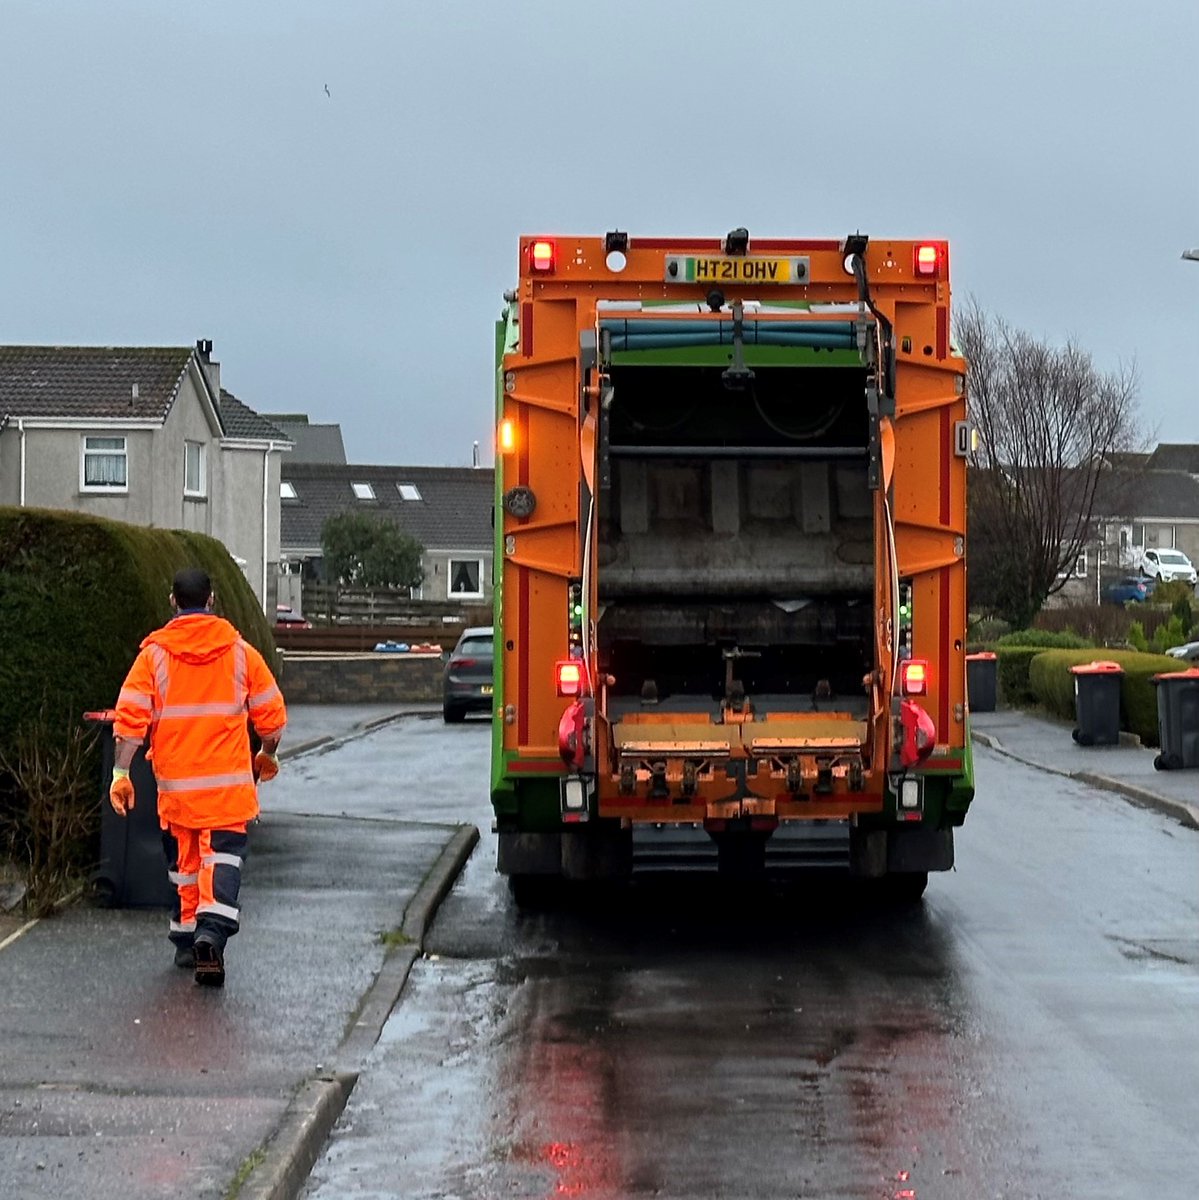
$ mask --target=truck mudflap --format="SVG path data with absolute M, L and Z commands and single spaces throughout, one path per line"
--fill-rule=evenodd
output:
M 889 874 L 949 871 L 954 865 L 953 830 L 920 826 L 900 827 L 888 829 L 854 829 L 850 841 L 850 870 L 853 875 L 868 878 L 880 878 Z

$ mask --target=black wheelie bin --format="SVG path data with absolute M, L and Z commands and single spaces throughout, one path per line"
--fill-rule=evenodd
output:
M 1160 750 L 1154 760 L 1154 765 L 1159 771 L 1199 767 L 1199 669 L 1191 668 L 1183 671 L 1162 673 L 1152 677 L 1157 690 L 1158 726 Z
M 135 806 L 124 818 L 114 811 L 108 799 L 114 761 L 113 710 L 84 713 L 85 719 L 100 723 L 102 756 L 100 861 L 93 878 L 96 900 L 105 906 L 139 908 L 170 907 L 175 891 L 169 880 L 157 808 L 157 788 L 151 765 L 146 761 L 145 746 L 139 748 L 130 768 L 135 794 Z
M 1080 746 L 1103 746 L 1119 744 L 1122 669 L 1118 663 L 1107 661 L 1095 661 L 1090 663 L 1073 666 L 1070 671 L 1074 678 L 1075 703 L 1077 724 L 1071 735 Z

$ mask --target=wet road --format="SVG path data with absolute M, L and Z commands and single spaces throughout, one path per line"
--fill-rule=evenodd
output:
M 346 1197 L 918 1197 L 1173 1198 L 1193 1195 L 1199 1152 L 1199 835 L 1113 797 L 978 750 L 979 799 L 958 842 L 958 871 L 932 879 L 922 911 L 880 915 L 835 886 L 754 891 L 694 880 L 685 887 L 634 886 L 620 900 L 547 915 L 519 915 L 493 870 L 494 841 L 486 835 L 438 923 L 306 1194 L 312 1200 Z M 398 773 L 429 800 L 428 819 L 471 819 L 487 831 L 486 725 L 444 730 L 438 722 L 407 722 L 308 763 L 314 788 L 353 749 L 354 771 Z

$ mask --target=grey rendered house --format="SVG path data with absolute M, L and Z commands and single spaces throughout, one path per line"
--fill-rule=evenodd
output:
M 108 347 L 0 346 L 0 504 L 63 509 L 94 514 L 145 526 L 191 530 L 220 539 L 243 570 L 266 612 L 273 612 L 279 543 L 279 462 L 290 443 L 283 434 L 220 386 L 220 366 L 211 356 L 211 341 L 191 347 Z
M 315 578 L 321 574 L 321 530 L 327 517 L 349 511 L 365 512 L 390 520 L 425 547 L 423 559 L 424 583 L 416 597 L 427 600 L 489 603 L 492 595 L 493 530 L 491 520 L 494 474 L 491 468 L 374 466 L 330 463 L 300 463 L 285 457 L 282 468 L 281 525 L 281 557 L 285 570 Z

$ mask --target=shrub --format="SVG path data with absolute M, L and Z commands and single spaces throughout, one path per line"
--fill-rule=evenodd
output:
M 1129 645 L 1137 651 L 1148 652 L 1148 642 L 1142 622 L 1138 620 L 1130 622 L 1127 638 Z
M 1191 597 L 1188 590 L 1187 594 L 1180 595 L 1176 598 L 1171 607 L 1171 615 L 1179 621 L 1182 641 L 1187 640 L 1190 636 L 1192 628 L 1193 616 Z
M 1111 604 L 1072 605 L 1043 610 L 1035 620 L 1035 628 L 1042 630 L 1070 630 L 1086 638 L 1094 645 L 1123 646 L 1128 642 L 1130 624 L 1134 617 L 1140 622 L 1145 633 L 1150 636 L 1165 619 L 1166 612 L 1146 603 L 1123 606 Z
M 1027 705 L 1033 702 L 1029 679 L 1029 664 L 1036 655 L 1044 652 L 1043 648 L 1032 646 L 998 646 L 996 650 L 997 660 L 997 675 L 1000 694 L 1004 703 L 1013 706 Z
M 1153 637 L 1153 648 L 1157 653 L 1162 654 L 1171 647 L 1178 645 L 1185 641 L 1186 637 L 1181 620 L 1176 616 L 1172 614 L 1168 622 L 1158 627 Z
M 51 778 L 73 760 L 84 710 L 111 708 L 142 637 L 171 617 L 168 598 L 173 572 L 187 565 L 200 566 L 210 574 L 216 593 L 216 611 L 228 619 L 274 664 L 273 633 L 244 576 L 220 542 L 201 534 L 144 528 L 62 511 L 0 508 L 0 626 L 4 631 L 4 653 L 0 657 L 0 761 L 10 765 L 0 768 L 0 821 L 6 822 L 11 852 L 28 842 L 32 809 L 44 810 L 51 800 L 16 782 L 18 772 L 30 778 L 29 756 L 41 757 Z M 99 788 L 99 760 L 92 749 L 84 772 L 93 782 L 91 810 Z M 94 850 L 94 810 L 85 836 L 72 835 L 73 844 Z M 86 866 L 78 851 L 71 862 L 79 870 Z M 67 868 L 55 857 L 59 874 Z
M 1054 631 L 1039 629 L 1025 629 L 1011 632 L 998 639 L 997 647 L 1032 647 L 1062 649 L 1074 649 L 1091 647 L 1094 642 L 1070 630 Z
M 1176 610 L 1175 606 L 1180 602 L 1184 602 L 1189 621 L 1189 616 L 1192 593 L 1192 585 L 1180 580 L 1165 582 L 1159 582 L 1153 589 L 1150 599 L 1155 606 L 1169 607 Z
M 1074 718 L 1074 679 L 1068 668 L 1100 658 L 1118 662 L 1124 670 L 1121 679 L 1121 727 L 1136 734 L 1148 745 L 1156 745 L 1158 736 L 1156 691 L 1151 678 L 1156 674 L 1178 670 L 1181 663 L 1165 656 L 1120 650 L 1105 651 L 1101 655 L 1081 650 L 1051 650 L 1036 654 L 1029 667 L 1029 685 L 1033 697 L 1049 711 L 1067 719 Z

